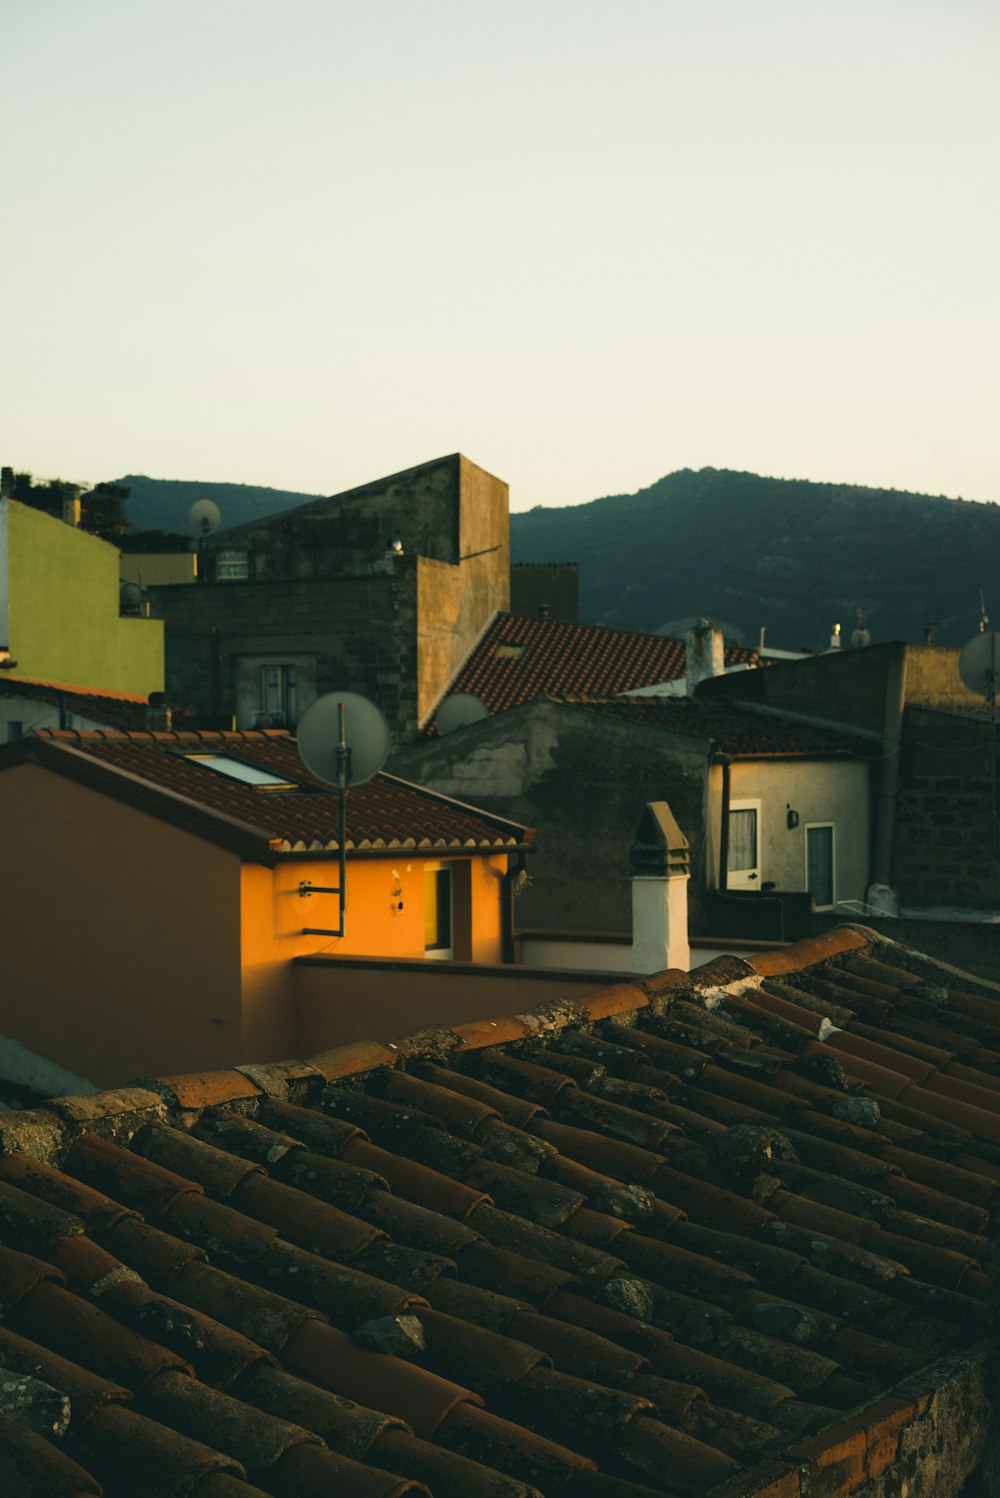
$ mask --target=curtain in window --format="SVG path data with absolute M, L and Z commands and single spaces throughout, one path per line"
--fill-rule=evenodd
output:
M 806 828 L 807 875 L 807 888 L 814 895 L 817 906 L 828 906 L 834 904 L 833 865 L 833 826 Z
M 757 840 L 757 809 L 742 809 L 729 812 L 729 843 L 727 868 L 731 871 L 739 871 L 756 869 L 758 865 Z

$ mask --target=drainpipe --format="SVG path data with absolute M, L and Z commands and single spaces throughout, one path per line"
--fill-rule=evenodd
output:
M 882 751 L 872 864 L 872 879 L 868 895 L 869 903 L 887 908 L 887 913 L 895 913 L 896 897 L 891 885 L 894 834 L 899 781 L 903 716 L 906 698 L 907 662 L 907 647 L 904 643 L 893 646 L 886 680 Z M 883 886 L 887 894 L 875 890 L 875 886 Z
M 514 885 L 515 881 L 526 872 L 525 852 L 520 851 L 513 865 L 508 858 L 508 867 L 501 880 L 502 960 L 503 964 L 515 964 Z
M 731 794 L 731 759 L 727 756 L 717 756 L 716 761 L 722 768 L 721 821 L 719 851 L 719 878 L 718 887 L 721 892 L 726 892 L 728 888 L 729 827 Z

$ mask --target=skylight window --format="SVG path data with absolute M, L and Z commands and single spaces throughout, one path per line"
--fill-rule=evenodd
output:
M 251 786 L 271 790 L 294 790 L 299 788 L 298 783 L 227 755 L 203 754 L 191 754 L 183 756 L 188 760 L 227 777 Z

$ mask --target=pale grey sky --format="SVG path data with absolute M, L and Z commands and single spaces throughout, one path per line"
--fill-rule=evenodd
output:
M 679 467 L 714 466 L 998 500 L 998 52 L 1000 8 L 991 0 L 427 0 L 0 0 L 0 196 L 4 305 L 0 330 L 0 459 L 38 474 L 95 481 L 125 473 L 237 481 L 329 493 L 457 449 L 511 482 L 512 507 L 573 503 L 642 486 Z

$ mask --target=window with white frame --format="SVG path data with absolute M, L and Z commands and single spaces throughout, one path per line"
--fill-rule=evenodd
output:
M 761 802 L 757 800 L 732 800 L 729 809 L 726 884 L 729 889 L 759 889 L 761 876 L 760 851 L 761 821 Z
M 805 871 L 806 889 L 813 894 L 817 909 L 832 908 L 836 903 L 835 880 L 835 827 L 833 823 L 815 823 L 805 825 Z
M 216 554 L 216 581 L 226 581 L 247 580 L 249 575 L 248 553 L 246 548 L 220 548 Z

